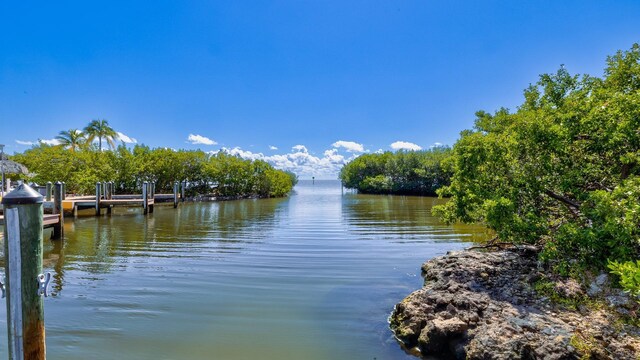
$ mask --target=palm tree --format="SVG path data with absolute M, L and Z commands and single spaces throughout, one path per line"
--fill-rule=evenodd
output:
M 60 131 L 59 135 L 54 138 L 59 141 L 60 145 L 69 148 L 73 152 L 78 149 L 85 144 L 84 134 L 80 131 L 76 129 L 71 129 L 67 131 Z
M 109 126 L 107 120 L 103 119 L 99 120 L 93 120 L 85 127 L 84 131 L 86 134 L 88 144 L 91 143 L 95 138 L 99 138 L 99 150 L 102 151 L 102 140 L 104 139 L 108 144 L 111 148 L 115 148 L 115 144 L 114 139 L 118 136 L 115 130 Z

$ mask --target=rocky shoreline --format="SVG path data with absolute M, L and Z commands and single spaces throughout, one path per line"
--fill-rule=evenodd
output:
M 640 359 L 640 331 L 638 327 L 639 304 L 620 290 L 611 287 L 606 273 L 595 277 L 588 287 L 570 279 L 552 278 L 540 265 L 533 247 L 519 247 L 495 252 L 465 251 L 453 252 L 426 262 L 422 267 L 425 285 L 397 304 L 390 318 L 390 325 L 396 336 L 409 351 L 419 356 L 447 359 Z

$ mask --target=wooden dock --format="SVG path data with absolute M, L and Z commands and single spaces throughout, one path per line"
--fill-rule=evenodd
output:
M 141 207 L 144 214 L 153 213 L 155 202 L 173 203 L 173 207 L 177 209 L 179 201 L 184 201 L 184 194 L 186 182 L 182 183 L 181 193 L 178 181 L 174 183 L 173 194 L 155 194 L 155 184 L 143 182 L 142 187 L 142 194 L 124 195 L 113 195 L 114 186 L 113 182 L 96 183 L 96 196 L 67 196 L 63 182 L 53 184 L 49 182 L 46 187 L 46 196 L 44 202 L 41 197 L 43 217 L 43 228 L 53 227 L 53 239 L 64 238 L 64 224 L 65 214 L 71 214 L 77 216 L 79 210 L 94 209 L 96 217 L 100 215 L 104 208 L 109 215 L 114 207 Z M 4 225 L 4 217 L 2 213 L 2 207 L 0 207 L 0 225 Z M 27 186 L 35 194 L 34 190 Z
M 61 203 L 61 208 L 63 213 L 77 216 L 79 210 L 95 209 L 95 215 L 100 215 L 103 208 L 109 214 L 114 207 L 138 207 L 143 208 L 143 214 L 152 213 L 156 202 L 173 202 L 174 208 L 178 206 L 179 195 L 178 190 L 179 190 L 177 181 L 174 187 L 174 194 L 155 194 L 153 184 L 144 183 L 142 189 L 142 194 L 135 194 L 119 195 L 113 194 L 113 183 L 96 183 L 96 196 L 65 196 Z M 44 206 L 46 212 L 55 213 L 55 202 L 51 201 L 45 201 Z
M 44 214 L 43 217 L 43 228 L 53 227 L 54 229 L 54 238 L 56 238 L 57 234 L 60 234 L 60 229 L 59 229 L 62 225 L 60 219 L 61 221 L 61 215 L 59 214 Z M 4 225 L 4 215 L 0 215 L 0 225 Z
M 68 197 L 62 201 L 62 208 L 65 213 L 77 216 L 79 210 L 94 209 L 96 210 L 96 215 L 100 214 L 100 209 L 107 209 L 108 214 L 113 207 L 137 207 L 142 208 L 144 213 L 151 212 L 152 214 L 155 203 L 155 200 L 151 198 L 146 199 L 133 195 L 113 195 L 111 199 L 100 198 L 96 203 L 96 196 Z M 53 202 L 44 204 L 46 208 L 53 208 Z

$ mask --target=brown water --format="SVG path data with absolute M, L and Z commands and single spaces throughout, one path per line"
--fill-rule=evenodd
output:
M 45 241 L 45 268 L 54 275 L 53 296 L 45 299 L 47 359 L 410 359 L 389 332 L 387 319 L 395 304 L 422 284 L 419 267 L 425 260 L 465 246 L 484 237 L 484 228 L 443 225 L 430 215 L 431 207 L 442 200 L 423 197 L 372 196 L 343 193 L 338 181 L 302 182 L 290 198 L 185 204 L 176 210 L 169 206 L 157 206 L 154 214 L 144 217 L 139 209 L 119 209 L 110 216 L 85 216 L 65 223 L 65 241 Z M 0 358 L 7 358 L 6 309 L 4 303 L 0 307 Z

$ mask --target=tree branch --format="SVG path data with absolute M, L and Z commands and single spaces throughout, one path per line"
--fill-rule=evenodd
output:
M 582 205 L 578 202 L 565 196 L 557 194 L 549 190 L 545 190 L 545 194 L 554 199 L 560 201 L 565 204 L 572 207 L 577 211 L 580 207 Z

